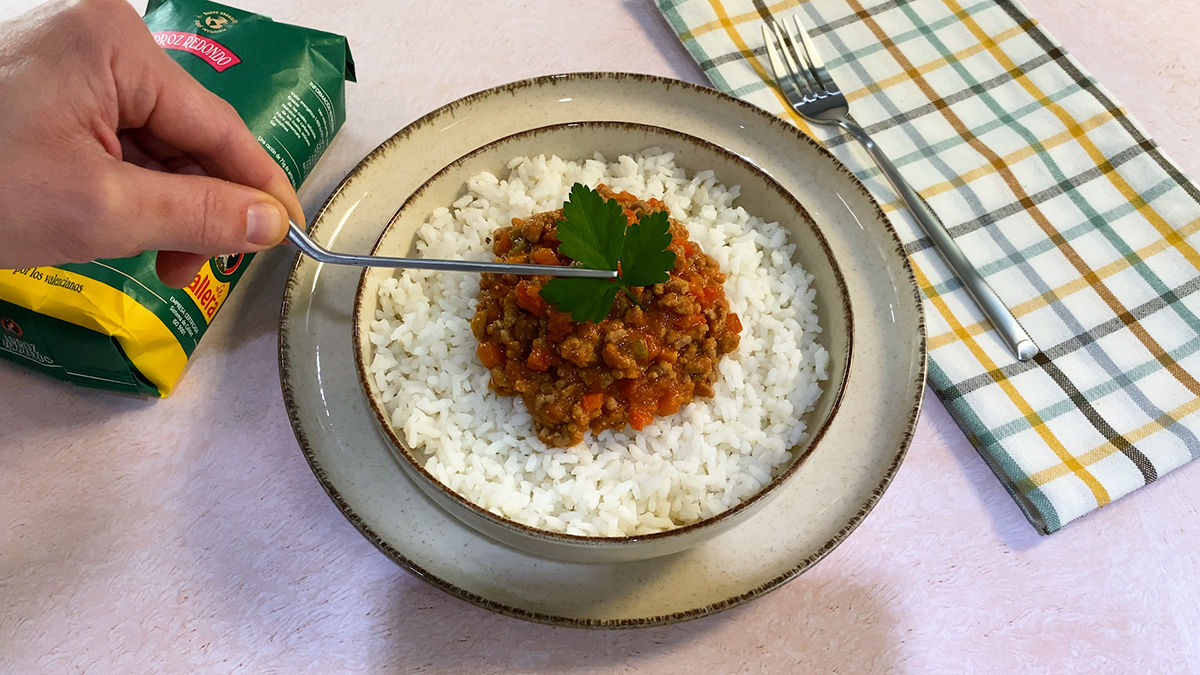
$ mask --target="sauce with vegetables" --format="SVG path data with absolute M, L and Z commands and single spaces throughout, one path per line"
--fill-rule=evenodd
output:
M 471 330 L 480 342 L 476 354 L 491 373 L 491 387 L 503 395 L 521 395 L 532 415 L 539 439 L 551 447 L 567 447 L 581 442 L 589 429 L 595 433 L 628 425 L 639 431 L 656 416 L 672 415 L 697 396 L 712 397 L 720 357 L 738 348 L 742 327 L 738 316 L 730 311 L 723 285 L 725 279 L 716 262 L 689 239 L 685 227 L 670 219 L 671 249 L 677 256 L 667 282 L 630 289 L 640 306 L 622 292 L 600 324 L 573 321 L 570 315 L 548 305 L 538 292 L 551 277 L 482 274 L 480 295 Z M 558 251 L 557 225 L 563 218 L 562 210 L 533 215 L 494 232 L 493 248 L 497 261 L 567 266 L 573 262 Z M 619 202 L 631 224 L 647 213 L 668 210 L 659 200 L 639 201 L 633 195 L 598 186 L 602 198 Z

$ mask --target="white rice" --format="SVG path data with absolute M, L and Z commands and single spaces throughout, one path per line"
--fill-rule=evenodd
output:
M 754 217 L 732 204 L 740 189 L 721 186 L 710 170 L 689 177 L 673 163 L 673 155 L 654 148 L 609 164 L 601 155 L 579 162 L 544 156 L 514 158 L 504 179 L 485 172 L 468 180 L 466 193 L 449 208 L 438 208 L 418 232 L 417 250 L 425 257 L 491 260 L 490 233 L 515 218 L 560 208 L 575 182 L 626 190 L 643 199 L 660 198 L 727 276 L 725 290 L 744 327 L 739 348 L 721 359 L 714 399 L 699 398 L 666 419 L 657 418 L 642 431 L 589 433 L 582 444 L 569 448 L 548 448 L 537 439 L 529 413 L 519 397 L 501 396 L 488 389 L 489 373 L 474 354 L 477 344 L 470 327 L 479 291 L 478 275 L 407 271 L 383 282 L 379 292 L 380 307 L 370 329 L 375 352 L 370 368 L 395 426 L 435 477 L 470 501 L 497 514 L 534 527 L 571 534 L 613 537 L 662 531 L 716 515 L 755 495 L 790 458 L 789 449 L 807 435 L 800 413 L 810 411 L 820 393 L 819 381 L 826 379 L 827 352 L 813 340 L 818 332 L 811 277 L 791 261 L 792 248 L 782 227 Z

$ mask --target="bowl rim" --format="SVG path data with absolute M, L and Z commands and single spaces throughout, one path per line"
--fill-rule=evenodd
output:
M 531 537 L 581 547 L 626 548 L 649 542 L 676 538 L 715 527 L 721 523 L 738 517 L 773 493 L 792 476 L 815 450 L 839 412 L 853 363 L 854 341 L 854 322 L 849 290 L 839 265 L 823 233 L 802 203 L 765 171 L 746 158 L 726 148 L 696 136 L 658 126 L 632 122 L 601 120 L 587 120 L 547 125 L 524 130 L 491 141 L 459 157 L 436 172 L 408 196 L 393 215 L 372 246 L 371 255 L 375 255 L 405 210 L 435 182 L 452 170 L 496 146 L 515 140 L 575 127 L 610 127 L 647 130 L 678 139 L 724 156 L 757 176 L 795 210 L 815 237 L 832 270 L 841 298 L 841 309 L 846 328 L 846 345 L 841 355 L 845 364 L 835 389 L 823 391 L 821 396 L 834 396 L 829 413 L 819 427 L 800 443 L 788 450 L 793 453 L 800 447 L 800 454 L 781 472 L 751 497 L 713 516 L 667 530 L 651 533 L 617 537 L 569 534 L 530 526 L 499 515 L 474 503 L 445 484 L 428 471 L 394 429 L 383 403 L 372 392 L 372 379 L 368 372 L 367 356 L 362 347 L 364 340 L 361 317 L 370 267 L 363 267 L 356 289 L 352 315 L 352 347 L 359 384 L 378 425 L 394 454 L 427 483 L 467 511 L 496 525 Z

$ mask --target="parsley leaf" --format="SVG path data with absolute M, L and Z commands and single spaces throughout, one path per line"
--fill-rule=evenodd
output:
M 611 280 L 588 278 L 553 278 L 541 288 L 540 295 L 549 303 L 557 306 L 560 311 L 570 313 L 574 321 L 581 322 L 589 321 L 598 324 L 606 318 L 618 293 L 623 288 Z
M 671 242 L 668 214 L 660 212 L 644 216 L 636 223 L 629 225 L 623 209 L 616 200 L 604 200 L 597 191 L 577 183 L 572 188 L 570 200 L 563 206 L 564 220 L 558 223 L 557 233 L 560 243 L 559 251 L 586 267 L 596 269 L 621 270 L 618 279 L 553 278 L 540 289 L 540 296 L 561 311 L 569 313 L 574 321 L 599 323 L 606 318 L 618 293 L 623 290 L 637 303 L 629 288 L 666 282 L 677 257 L 668 248 Z
M 615 200 L 606 201 L 596 192 L 577 182 L 572 188 L 569 201 L 563 205 L 564 219 L 558 225 L 557 235 L 561 243 L 558 251 L 589 268 L 615 270 L 622 247 L 627 221 L 622 208 Z
M 664 212 L 657 212 L 645 216 L 627 228 L 620 256 L 621 266 L 621 279 L 626 286 L 648 286 L 666 282 L 669 278 L 669 271 L 675 266 L 676 254 L 668 249 L 672 239 L 669 229 L 668 213 Z

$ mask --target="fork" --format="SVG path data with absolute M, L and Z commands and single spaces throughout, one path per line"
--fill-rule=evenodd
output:
M 305 255 L 321 263 L 352 266 L 396 268 L 444 271 L 526 275 L 543 275 L 559 277 L 592 278 L 617 278 L 618 272 L 614 271 L 565 266 L 419 258 L 405 258 L 335 253 L 324 248 L 311 239 L 295 221 L 289 220 L 287 239 Z
M 850 118 L 847 100 L 830 76 L 798 17 L 793 16 L 795 32 L 786 23 L 770 20 L 761 27 L 776 82 L 790 104 L 804 119 L 815 124 L 838 127 L 860 143 L 876 163 L 890 184 L 904 200 L 925 233 L 1018 360 L 1027 361 L 1036 355 L 1039 349 L 1013 315 L 966 257 L 940 221 L 902 176 L 895 166 L 868 134 Z

